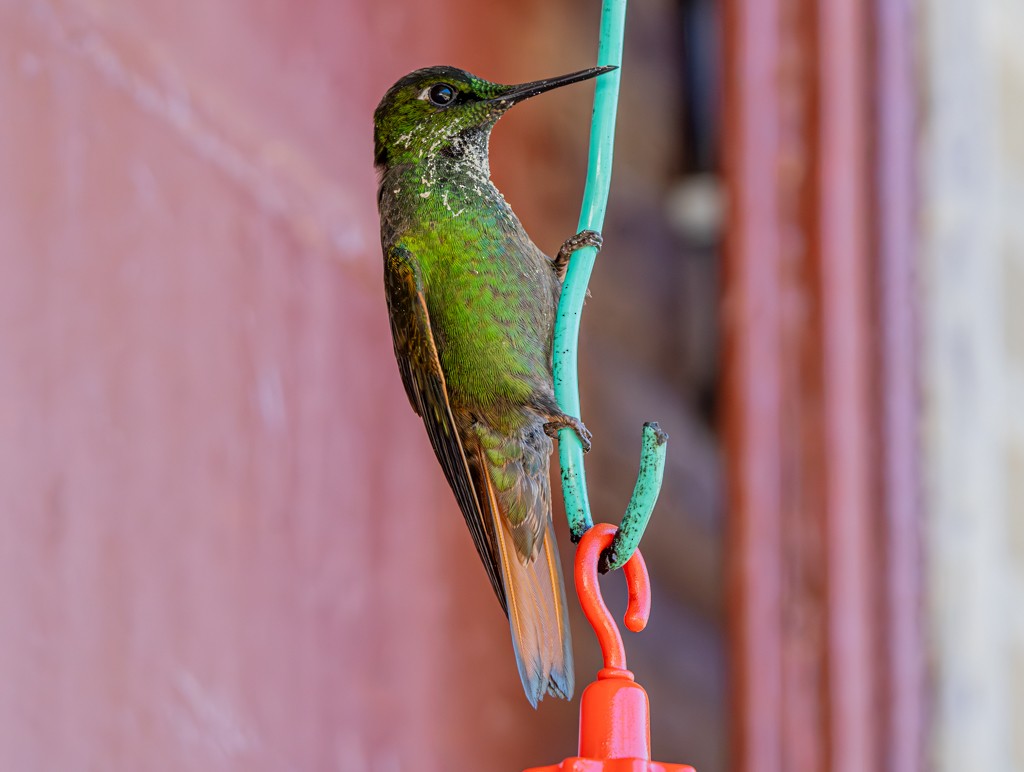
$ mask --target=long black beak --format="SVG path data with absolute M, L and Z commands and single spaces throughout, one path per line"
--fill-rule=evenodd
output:
M 615 65 L 597 67 L 557 77 L 512 86 L 509 91 L 488 101 L 507 107 L 546 91 L 586 80 L 617 69 Z

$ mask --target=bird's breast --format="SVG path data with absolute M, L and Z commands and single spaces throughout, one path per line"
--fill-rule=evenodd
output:
M 479 207 L 464 198 L 441 190 L 432 215 L 416 235 L 417 244 L 410 247 L 421 259 L 427 303 L 440 357 L 453 402 L 469 405 L 484 405 L 499 402 L 526 403 L 537 388 L 551 388 L 551 344 L 555 312 L 554 274 L 549 260 L 533 244 L 505 206 Z

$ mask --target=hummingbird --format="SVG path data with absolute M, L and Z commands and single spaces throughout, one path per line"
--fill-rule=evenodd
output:
M 566 241 L 553 259 L 537 247 L 490 178 L 489 137 L 496 122 L 511 106 L 543 92 L 598 76 L 616 68 L 607 66 L 512 86 L 490 82 L 455 67 L 435 66 L 414 71 L 398 80 L 385 94 L 374 113 L 374 161 L 377 173 L 385 290 L 396 359 L 410 403 L 423 422 L 434 451 L 458 503 L 490 581 L 509 622 L 518 671 L 527 697 L 533 707 L 547 694 L 570 700 L 574 689 L 574 674 L 564 586 L 552 520 L 549 461 L 557 431 L 570 427 L 589 451 L 592 436 L 579 419 L 561 412 L 554 396 L 552 365 L 553 331 L 562 282 L 572 253 L 583 246 L 601 247 L 602 239 L 596 231 L 582 231 Z

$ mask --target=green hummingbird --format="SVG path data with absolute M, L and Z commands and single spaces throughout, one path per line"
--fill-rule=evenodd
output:
M 553 260 L 536 247 L 490 177 L 488 148 L 492 127 L 511 106 L 536 94 L 606 73 L 615 67 L 598 67 L 554 78 L 510 86 L 489 82 L 454 67 L 436 66 L 415 71 L 398 80 L 386 93 L 374 113 L 375 148 L 385 287 L 396 359 L 411 406 L 422 419 L 436 455 L 459 504 L 490 581 L 509 620 L 519 672 L 527 697 L 534 707 L 547 694 L 570 699 L 575 685 L 564 587 L 553 528 L 548 470 L 553 438 L 561 428 L 572 428 L 589 451 L 591 434 L 577 418 L 564 414 L 555 401 L 552 368 L 553 330 L 561 285 L 572 252 L 585 245 L 601 248 L 601 236 L 586 230 L 567 240 Z

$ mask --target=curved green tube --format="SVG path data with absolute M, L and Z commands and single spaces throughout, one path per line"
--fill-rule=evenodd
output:
M 560 408 L 566 413 L 581 418 L 578 384 L 578 336 L 583 305 L 597 253 L 591 246 L 573 252 L 563 289 L 555 327 L 553 357 L 555 392 Z M 616 70 L 597 78 L 590 141 L 589 167 L 578 230 L 602 231 L 610 187 L 617 106 L 621 70 Z M 639 479 L 615 540 L 609 552 L 606 568 L 617 568 L 624 564 L 633 553 L 647 524 L 659 492 L 664 469 L 666 435 L 649 423 L 644 430 L 644 447 Z M 559 434 L 559 452 L 565 508 L 573 541 L 577 542 L 593 524 L 587 492 L 582 446 L 574 431 L 564 428 Z M 597 64 L 621 66 L 626 0 L 605 0 L 603 4 L 600 39 Z

